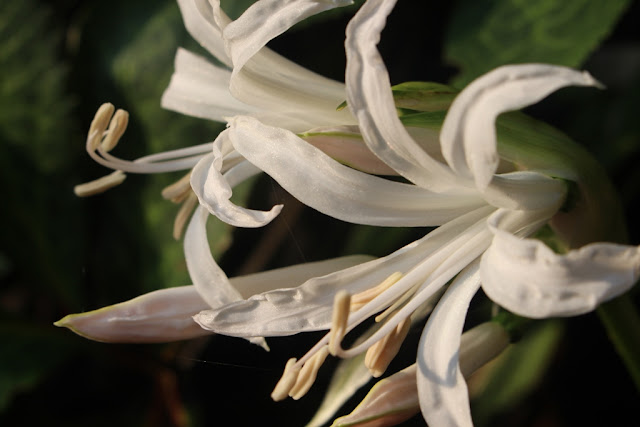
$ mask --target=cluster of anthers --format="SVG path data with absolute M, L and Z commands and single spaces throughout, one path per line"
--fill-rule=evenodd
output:
M 211 153 L 212 143 L 208 143 L 146 156 L 130 161 L 117 158 L 110 153 L 117 145 L 126 130 L 130 116 L 127 111 L 120 109 L 116 111 L 112 103 L 103 103 L 98 110 L 90 126 L 86 142 L 86 152 L 98 163 L 115 171 L 110 174 L 95 180 L 74 187 L 75 194 L 80 197 L 86 197 L 101 193 L 122 183 L 127 178 L 125 173 L 134 173 L 147 174 L 171 172 L 183 170 L 190 170 L 207 154 Z M 162 197 L 181 206 L 176 216 L 173 229 L 173 235 L 176 240 L 180 238 L 187 221 L 197 204 L 198 200 L 191 188 L 190 181 L 191 170 L 184 176 L 162 190 Z
M 403 277 L 402 273 L 396 271 L 378 285 L 354 295 L 342 290 L 335 295 L 333 308 L 332 323 L 329 333 L 324 337 L 299 360 L 292 358 L 287 361 L 282 377 L 271 394 L 272 400 L 279 401 L 289 396 L 296 400 L 304 396 L 314 383 L 319 369 L 329 354 L 343 358 L 351 358 L 366 351 L 364 363 L 373 377 L 377 378 L 383 375 L 387 368 L 399 351 L 411 327 L 412 314 L 399 313 L 400 308 L 404 307 L 418 289 L 417 285 L 408 290 L 373 319 L 377 324 L 396 315 L 405 316 L 402 320 L 384 323 L 369 337 L 352 348 L 346 350 L 341 345 L 346 334 L 369 317 L 358 310 L 389 289 Z

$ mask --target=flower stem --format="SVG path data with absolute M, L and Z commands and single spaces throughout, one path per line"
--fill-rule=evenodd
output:
M 602 305 L 596 310 L 614 347 L 623 361 L 635 384 L 637 389 L 640 390 L 640 316 L 628 293 Z

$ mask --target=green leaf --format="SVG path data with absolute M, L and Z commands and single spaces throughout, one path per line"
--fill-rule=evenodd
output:
M 460 68 L 460 73 L 453 81 L 454 86 L 461 87 L 480 75 L 498 66 L 511 63 L 540 62 L 576 67 L 580 67 L 591 53 L 609 33 L 631 1 L 627 0 L 593 1 L 589 0 L 558 1 L 554 0 L 515 0 L 509 1 L 487 0 L 461 0 L 453 15 L 451 25 L 445 40 L 445 58 Z
M 560 321 L 544 321 L 528 332 L 522 340 L 511 346 L 496 359 L 492 365 L 488 365 L 485 371 L 479 371 L 471 377 L 469 384 L 470 391 L 481 389 L 481 393 L 472 399 L 472 411 L 475 423 L 478 427 L 491 425 L 491 417 L 506 409 L 515 407 L 517 403 L 526 397 L 540 382 L 544 377 L 556 349 L 564 332 L 564 324 Z

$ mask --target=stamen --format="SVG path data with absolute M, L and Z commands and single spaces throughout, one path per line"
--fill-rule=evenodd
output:
M 411 323 L 410 317 L 407 317 L 401 322 L 388 334 L 369 348 L 366 353 L 364 364 L 370 371 L 373 377 L 378 378 L 383 374 L 393 359 L 397 354 L 410 329 Z
M 75 186 L 74 189 L 74 193 L 79 197 L 86 197 L 101 193 L 122 183 L 126 178 L 126 174 L 119 170 L 117 170 L 112 173 L 95 180 Z
M 421 283 L 418 283 L 412 287 L 408 290 L 383 312 L 377 316 L 373 319 L 378 323 L 388 317 L 391 313 L 395 312 L 398 308 L 406 302 L 411 299 L 411 298 L 419 288 L 421 285 Z
M 157 173 L 177 171 L 192 168 L 212 147 L 211 143 L 151 155 L 140 158 L 135 161 L 128 161 L 117 158 L 109 153 L 117 144 L 124 133 L 128 124 L 129 116 L 125 110 L 118 110 L 113 116 L 114 108 L 111 103 L 105 103 L 98 109 L 90 127 L 86 143 L 86 149 L 89 155 L 98 163 L 111 169 L 134 173 Z
M 352 296 L 351 300 L 350 311 L 352 312 L 356 311 L 360 308 L 365 305 L 379 295 L 389 288 L 404 276 L 399 272 L 395 272 L 390 275 L 382 282 L 378 285 L 374 287 L 361 292 Z
M 186 198 L 186 199 L 180 208 L 176 216 L 174 223 L 173 232 L 173 236 L 175 240 L 179 240 L 181 237 L 185 226 L 193 211 L 197 205 L 198 201 L 197 196 L 192 192 L 188 192 Z
M 324 346 L 321 350 L 317 352 L 314 356 L 305 363 L 300 371 L 296 382 L 292 389 L 289 391 L 289 395 L 295 400 L 298 400 L 306 394 L 314 383 L 319 369 L 326 359 L 329 353 L 329 349 L 328 346 Z
M 272 399 L 275 401 L 280 401 L 286 399 L 290 391 L 294 386 L 297 380 L 301 368 L 296 365 L 296 358 L 292 358 L 287 361 L 282 377 L 276 385 L 271 395 Z
M 334 302 L 332 320 L 332 325 L 329 334 L 329 350 L 331 354 L 335 356 L 340 353 L 341 349 L 340 344 L 346 333 L 347 322 L 349 316 L 351 295 L 347 291 L 341 290 L 335 295 Z
M 111 121 L 102 141 L 101 148 L 107 152 L 111 150 L 115 147 L 126 130 L 129 118 L 129 114 L 124 110 L 118 109 L 111 120 Z
M 166 200 L 169 200 L 174 203 L 179 203 L 185 200 L 189 195 L 191 191 L 190 179 L 191 175 L 191 171 L 172 184 L 164 188 L 161 193 L 163 198 Z

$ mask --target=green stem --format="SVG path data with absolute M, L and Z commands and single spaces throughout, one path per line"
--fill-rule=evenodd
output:
M 628 293 L 602 305 L 596 310 L 606 330 L 609 337 L 631 376 L 638 390 L 640 390 L 640 316 Z

